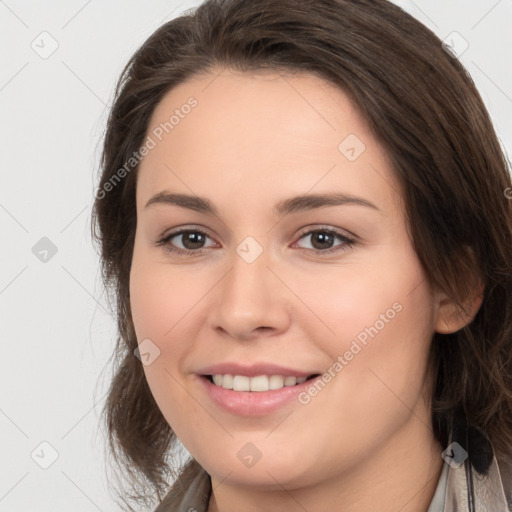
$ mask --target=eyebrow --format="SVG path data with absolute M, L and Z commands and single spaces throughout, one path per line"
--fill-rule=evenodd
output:
M 284 216 L 295 212 L 311 210 L 323 207 L 346 205 L 357 205 L 367 207 L 382 213 L 382 211 L 374 204 L 366 199 L 343 193 L 331 193 L 329 194 L 313 194 L 301 195 L 280 201 L 273 207 L 273 213 L 279 216 Z M 166 204 L 173 205 L 203 213 L 218 216 L 218 210 L 211 201 L 205 198 L 192 195 L 160 192 L 149 199 L 145 206 L 146 208 L 155 204 Z

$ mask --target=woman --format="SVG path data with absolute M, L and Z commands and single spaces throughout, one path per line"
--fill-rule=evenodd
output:
M 133 482 L 130 500 L 149 504 L 153 492 L 161 501 L 157 511 L 319 510 L 368 511 L 507 511 L 512 503 L 512 263 L 511 183 L 507 165 L 483 102 L 465 70 L 434 34 L 402 10 L 384 0 L 259 1 L 208 0 L 197 9 L 162 26 L 140 48 L 123 71 L 108 123 L 94 213 L 106 284 L 116 292 L 119 334 L 115 374 L 104 411 L 112 452 Z M 192 456 L 177 475 L 173 472 L 180 441 Z M 169 479 L 178 478 L 168 493 Z

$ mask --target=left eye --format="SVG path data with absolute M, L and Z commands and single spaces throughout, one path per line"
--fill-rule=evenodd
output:
M 344 235 L 336 231 L 328 229 L 320 229 L 309 231 L 303 234 L 299 240 L 310 238 L 312 247 L 306 247 L 306 249 L 322 252 L 330 252 L 338 249 L 335 248 L 342 246 L 339 250 L 350 248 L 355 242 L 355 240 Z M 342 242 L 333 246 L 336 239 L 340 240 Z

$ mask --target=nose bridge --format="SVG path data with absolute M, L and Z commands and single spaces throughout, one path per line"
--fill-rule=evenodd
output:
M 269 254 L 257 241 L 248 237 L 237 246 L 230 262 L 230 270 L 222 281 L 215 304 L 211 320 L 216 328 L 228 332 L 234 337 L 242 339 L 250 337 L 257 329 L 266 328 L 266 330 L 278 331 L 285 328 L 289 320 L 285 296 L 280 288 L 280 284 L 269 268 L 271 264 Z

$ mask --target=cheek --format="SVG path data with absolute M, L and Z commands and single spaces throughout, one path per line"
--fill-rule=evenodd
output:
M 143 250 L 137 250 L 136 244 L 133 258 L 130 279 L 130 301 L 132 316 L 138 343 L 148 339 L 157 347 L 159 354 L 150 364 L 144 366 L 144 371 L 152 393 L 167 422 L 174 427 L 180 411 L 187 410 L 190 401 L 179 383 L 183 377 L 180 373 L 182 362 L 191 347 L 190 338 L 179 335 L 187 326 L 191 311 L 204 292 L 195 285 L 186 272 L 171 272 L 169 267 L 144 254 Z M 187 417 L 195 414 L 193 407 L 186 413 Z
M 406 403 L 412 406 L 416 401 L 424 383 L 429 348 L 434 328 L 433 302 L 422 269 L 415 255 L 407 246 L 400 250 L 382 251 L 377 265 L 364 265 L 364 272 L 356 272 L 350 268 L 335 267 L 319 281 L 318 276 L 295 280 L 301 286 L 296 290 L 315 313 L 309 321 L 310 339 L 316 339 L 331 359 L 331 372 L 336 376 L 327 387 L 338 396 L 332 397 L 333 403 L 345 403 L 357 414 L 362 411 L 361 404 L 372 404 L 376 411 L 384 411 L 395 403 L 400 408 L 398 396 Z M 322 337 L 317 336 L 321 327 Z
M 132 264 L 130 279 L 130 300 L 132 315 L 138 341 L 149 338 L 156 343 L 161 351 L 175 353 L 180 351 L 182 347 L 187 345 L 184 341 L 180 346 L 179 337 L 174 334 L 188 321 L 187 317 L 198 303 L 208 288 L 206 284 L 191 278 L 189 269 L 173 270 L 167 265 L 161 261 L 156 261 L 142 250 L 135 249 Z M 173 342 L 169 343 L 172 338 Z
M 334 375 L 321 391 L 312 390 L 311 395 L 302 398 L 310 401 L 301 412 L 317 435 L 317 446 L 309 452 L 311 465 L 321 453 L 331 453 L 333 445 L 340 444 L 346 461 L 354 460 L 375 450 L 408 421 L 413 411 L 427 425 L 429 421 L 419 399 L 425 382 L 427 357 L 432 333 L 431 302 L 426 288 L 423 284 L 412 292 L 411 277 L 419 269 L 413 267 L 392 269 L 390 265 L 385 274 L 358 276 L 348 276 L 341 283 L 326 279 L 323 292 L 310 296 L 323 320 L 336 334 L 324 336 L 323 349 L 331 358 L 330 374 Z M 333 464 L 338 463 L 339 452 L 332 454 Z M 318 331 L 318 322 L 312 323 L 311 332 Z M 341 435 L 346 441 L 338 441 Z
M 306 269 L 298 273 L 296 271 L 287 276 L 288 282 L 294 282 L 294 292 L 301 301 L 310 308 L 309 315 L 304 308 L 299 308 L 295 311 L 302 311 L 300 321 L 309 321 L 312 341 L 321 334 L 323 338 L 332 340 L 332 348 L 343 348 L 343 342 L 359 336 L 362 341 L 366 338 L 381 337 L 382 332 L 395 330 L 395 334 L 403 332 L 403 336 L 395 336 L 397 341 L 408 336 L 408 332 L 433 328 L 432 317 L 432 301 L 428 294 L 425 277 L 417 258 L 405 248 L 394 251 L 393 248 L 384 247 L 379 251 L 375 251 L 378 255 L 360 262 L 355 259 L 348 260 L 350 264 L 326 266 L 316 273 Z

